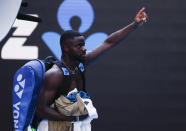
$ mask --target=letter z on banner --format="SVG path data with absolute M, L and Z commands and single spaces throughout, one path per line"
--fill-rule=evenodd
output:
M 12 36 L 6 42 L 2 48 L 1 54 L 1 58 L 4 59 L 13 59 L 24 60 L 37 59 L 38 57 L 38 47 L 36 46 L 24 46 L 24 44 L 27 40 L 27 38 L 31 35 L 38 25 L 38 23 L 37 22 L 33 22 L 29 21 L 21 20 L 16 19 L 15 23 L 14 23 L 13 27 L 17 28 L 16 29 Z M 31 15 L 34 16 L 39 16 L 37 15 Z

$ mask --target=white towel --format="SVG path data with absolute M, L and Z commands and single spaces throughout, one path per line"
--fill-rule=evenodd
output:
M 48 120 L 44 119 L 46 120 L 42 120 L 39 124 L 37 130 L 38 131 L 48 131 Z
M 32 131 L 32 129 L 30 125 L 28 126 L 26 131 Z
M 82 101 L 83 101 L 86 108 L 88 112 L 89 116 L 91 120 L 99 118 L 98 117 L 97 110 L 96 109 L 93 105 L 91 99 L 84 98 L 84 100 L 82 97 Z
M 74 122 L 74 131 L 91 131 L 91 122 L 93 119 L 97 119 L 98 117 L 98 115 L 96 109 L 93 105 L 91 100 L 86 98 L 85 99 L 81 98 L 84 103 L 85 106 L 88 112 L 88 116 L 89 115 L 87 119 L 86 117 L 86 119 L 82 121 Z

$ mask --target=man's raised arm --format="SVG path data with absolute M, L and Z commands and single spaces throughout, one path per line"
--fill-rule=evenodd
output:
M 144 10 L 146 9 L 144 8 L 142 8 L 137 14 L 135 18 L 134 22 L 133 22 L 127 26 L 113 33 L 98 47 L 92 51 L 88 53 L 87 52 L 86 59 L 86 63 L 88 63 L 92 61 L 102 54 L 103 53 L 110 48 L 114 46 L 122 40 L 132 31 L 141 23 L 144 22 L 146 22 L 147 18 L 147 16 Z

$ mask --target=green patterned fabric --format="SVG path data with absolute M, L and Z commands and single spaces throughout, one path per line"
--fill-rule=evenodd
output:
M 32 131 L 36 131 L 36 129 L 32 128 Z

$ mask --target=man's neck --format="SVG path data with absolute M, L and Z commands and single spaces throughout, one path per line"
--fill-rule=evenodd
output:
M 61 58 L 61 59 L 65 64 L 65 66 L 66 64 L 69 68 L 74 69 L 77 63 L 77 60 L 76 60 L 68 55 L 64 54 L 63 54 Z

